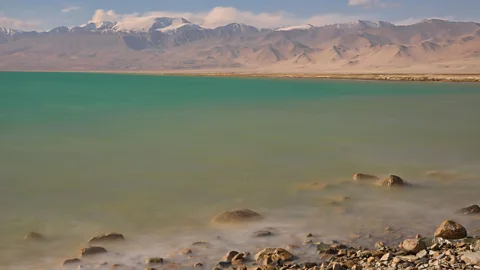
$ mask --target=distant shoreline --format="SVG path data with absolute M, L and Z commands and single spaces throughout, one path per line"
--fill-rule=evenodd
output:
M 255 78 L 274 78 L 307 79 L 323 79 L 346 80 L 384 81 L 403 81 L 426 82 L 471 82 L 480 83 L 480 74 L 436 74 L 406 73 L 305 73 L 285 72 L 281 73 L 253 72 L 243 72 L 195 71 L 152 71 L 146 70 L 142 71 L 128 70 L 43 70 L 27 70 L 17 71 L 13 70 L 11 71 L 0 71 L 1 72 L 41 72 L 52 73 L 56 72 L 75 73 L 94 73 L 117 74 L 151 75 L 160 76 L 187 76 L 210 77 L 232 77 Z

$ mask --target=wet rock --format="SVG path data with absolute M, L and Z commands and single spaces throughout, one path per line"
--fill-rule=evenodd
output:
M 266 229 L 264 230 L 260 230 L 253 233 L 253 237 L 258 238 L 263 237 L 267 237 L 274 236 L 274 232 L 271 231 L 273 230 Z
M 404 180 L 398 176 L 394 175 L 391 175 L 385 179 L 380 183 L 382 186 L 389 187 L 403 187 L 405 184 Z
M 45 236 L 39 233 L 35 232 L 30 232 L 24 236 L 24 240 L 27 241 L 36 241 L 45 240 Z
M 124 240 L 125 239 L 123 235 L 119 233 L 108 233 L 106 234 L 94 237 L 89 241 L 90 244 L 102 242 L 108 242 L 113 241 Z
M 63 266 L 75 264 L 77 264 L 81 263 L 81 260 L 77 258 L 71 258 L 73 259 L 68 259 L 63 262 Z
M 317 245 L 317 251 L 321 253 L 325 253 L 326 251 L 330 249 L 330 245 L 328 244 L 326 244 L 322 242 L 318 244 Z
M 149 258 L 144 262 L 148 265 L 162 264 L 164 262 L 163 258 L 157 257 L 151 257 L 153 258 Z
M 405 239 L 399 246 L 409 254 L 416 254 L 421 251 L 427 248 L 425 242 L 421 241 L 421 239 Z
M 245 253 L 240 253 L 236 255 L 231 259 L 231 261 L 236 263 L 238 264 L 239 262 L 243 262 L 247 256 L 247 254 Z
M 240 253 L 236 251 L 231 251 L 229 252 L 225 255 L 223 259 L 224 261 L 231 262 L 234 257 Z
M 216 266 L 216 268 L 222 269 L 223 268 L 228 268 L 233 264 L 230 262 L 226 261 L 223 261 L 219 262 Z
M 451 220 L 445 220 L 437 229 L 434 234 L 435 237 L 441 237 L 441 238 L 450 240 L 457 239 L 461 239 L 467 237 L 467 232 L 465 228 L 461 225 Z
M 467 207 L 466 207 L 459 210 L 456 212 L 466 215 L 480 214 L 480 206 L 476 205 L 472 205 Z
M 353 180 L 356 181 L 376 181 L 380 179 L 376 176 L 367 174 L 360 173 L 356 173 L 355 175 L 354 173 Z
M 269 257 L 272 261 L 276 261 L 280 260 L 284 262 L 293 261 L 294 257 L 291 253 L 286 250 L 282 248 L 267 248 L 255 254 L 255 260 L 258 261 L 263 261 Z
M 231 223 L 236 223 L 254 221 L 259 220 L 263 218 L 260 214 L 249 209 L 238 209 L 240 210 L 235 210 L 227 211 L 216 216 L 213 220 L 213 222 L 222 224 Z
M 97 246 L 90 246 L 92 247 L 83 248 L 81 251 L 81 255 L 82 257 L 94 255 L 105 253 L 108 251 L 105 248 Z

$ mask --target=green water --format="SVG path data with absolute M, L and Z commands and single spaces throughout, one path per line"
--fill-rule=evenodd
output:
M 14 269 L 18 261 L 53 263 L 75 255 L 86 239 L 96 234 L 114 230 L 133 236 L 167 234 L 173 228 L 188 228 L 193 231 L 208 227 L 208 221 L 214 214 L 230 208 L 251 207 L 270 217 L 321 220 L 328 209 L 318 201 L 327 196 L 350 196 L 356 203 L 350 206 L 350 217 L 340 214 L 334 220 L 372 216 L 377 220 L 387 219 L 393 208 L 399 220 L 418 215 L 418 223 L 437 222 L 465 204 L 478 203 L 480 163 L 480 90 L 479 84 L 413 83 L 221 78 L 59 73 L 0 73 L 0 265 Z M 356 171 L 384 175 L 395 173 L 417 184 L 419 188 L 400 194 L 346 183 Z M 38 231 L 56 240 L 49 244 L 60 250 L 54 254 L 22 242 L 22 235 L 30 231 Z M 463 175 L 453 182 L 429 179 L 423 174 L 429 170 L 451 171 Z M 295 187 L 312 181 L 331 183 L 331 188 L 313 192 L 298 191 Z M 387 209 L 372 212 L 383 204 Z M 419 208 L 433 215 L 418 213 Z M 45 262 L 45 256 L 55 257 Z

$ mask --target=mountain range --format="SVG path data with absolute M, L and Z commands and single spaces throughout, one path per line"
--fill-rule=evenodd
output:
M 242 70 L 294 72 L 329 72 L 414 71 L 480 72 L 480 24 L 475 22 L 456 22 L 434 19 L 426 20 L 410 25 L 397 25 L 383 21 L 358 21 L 350 23 L 321 26 L 305 25 L 271 29 L 261 29 L 244 24 L 234 23 L 214 28 L 204 28 L 185 19 L 160 17 L 133 23 L 127 21 L 92 23 L 71 27 L 60 26 L 45 32 L 28 31 L 0 28 L 0 70 L 230 70 Z

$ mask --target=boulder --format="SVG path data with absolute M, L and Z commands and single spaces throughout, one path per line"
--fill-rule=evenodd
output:
M 108 242 L 113 241 L 124 240 L 125 239 L 123 235 L 119 233 L 108 233 L 106 234 L 94 237 L 89 241 L 90 244 L 102 242 Z
M 461 225 L 457 223 L 454 221 L 449 220 L 445 220 L 437 229 L 434 234 L 435 237 L 441 237 L 441 238 L 450 240 L 461 239 L 467 237 L 467 232 L 465 228 Z
M 380 184 L 381 186 L 390 187 L 401 187 L 405 185 L 405 183 L 403 179 L 398 176 L 394 175 L 390 175 L 390 176 L 383 180 Z
M 29 241 L 36 241 L 45 240 L 45 236 L 39 233 L 35 232 L 30 232 L 24 236 L 24 240 Z
M 273 262 L 280 261 L 278 260 L 285 262 L 291 261 L 295 258 L 294 257 L 291 253 L 286 250 L 282 248 L 267 248 L 255 254 L 255 260 L 258 262 L 272 261 Z
M 105 248 L 97 246 L 90 246 L 92 247 L 83 248 L 81 251 L 81 255 L 82 257 L 94 255 L 104 253 L 108 252 L 107 251 Z
M 239 209 L 237 210 L 233 210 L 227 211 L 218 215 L 214 217 L 213 222 L 221 224 L 236 223 L 246 222 L 259 220 L 263 218 L 260 214 L 249 209 Z
M 63 262 L 63 266 L 75 264 L 77 264 L 81 263 L 81 260 L 77 258 L 72 258 L 74 259 L 68 259 Z
M 480 214 L 480 206 L 476 205 L 473 205 L 466 207 L 459 210 L 456 212 L 466 215 Z
M 376 176 L 367 174 L 359 173 L 357 173 L 353 175 L 353 180 L 356 181 L 376 181 L 380 179 Z

